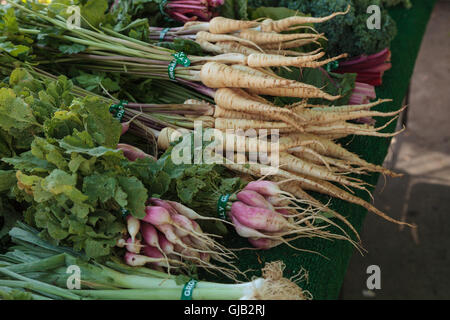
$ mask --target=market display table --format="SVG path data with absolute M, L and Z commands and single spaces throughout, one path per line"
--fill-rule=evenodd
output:
M 321 255 L 298 251 L 282 246 L 266 252 L 256 251 L 246 251 L 239 254 L 239 264 L 242 270 L 248 269 L 260 269 L 266 261 L 283 260 L 286 264 L 285 276 L 289 277 L 298 272 L 301 266 L 309 271 L 309 282 L 301 284 L 303 288 L 309 290 L 315 299 L 337 299 L 339 295 L 351 255 L 360 253 L 346 241 L 332 241 L 315 238 L 313 239 L 301 239 L 295 244 L 302 248 L 320 253 Z M 398 110 L 402 103 L 407 91 L 425 29 L 436 0 L 415 0 L 411 9 L 406 9 L 400 6 L 390 9 L 389 13 L 397 23 L 398 33 L 391 45 L 392 60 L 392 68 L 385 73 L 382 86 L 377 88 L 377 97 L 394 99 L 391 103 L 386 103 L 379 106 L 377 110 L 389 111 Z M 369 162 L 381 165 L 387 155 L 390 139 L 386 138 L 368 137 L 358 136 L 343 142 L 349 150 L 356 153 Z M 362 207 L 338 200 L 332 199 L 332 208 L 347 217 L 350 222 L 359 232 L 364 221 L 367 211 Z M 378 183 L 379 173 L 364 178 L 366 182 L 374 186 Z M 370 198 L 367 193 L 356 191 L 356 195 L 370 202 Z M 393 123 L 382 132 L 394 132 L 397 123 Z M 389 119 L 377 118 L 377 125 L 383 125 Z M 328 198 L 319 198 L 325 201 Z

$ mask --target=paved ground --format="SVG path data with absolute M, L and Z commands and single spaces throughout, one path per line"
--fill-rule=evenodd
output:
M 386 161 L 385 165 L 405 174 L 404 178 L 396 179 L 380 180 L 375 193 L 375 205 L 394 217 L 404 216 L 419 226 L 417 234 L 411 233 L 408 229 L 401 230 L 396 226 L 369 214 L 361 234 L 367 252 L 364 257 L 355 254 L 351 260 L 341 294 L 341 299 L 450 299 L 450 109 L 450 1 L 441 0 L 437 3 L 427 28 L 412 80 L 407 123 L 407 131 L 394 141 Z M 380 267 L 381 275 L 381 289 L 368 291 L 366 283 L 369 276 L 366 272 L 369 265 L 376 265 Z

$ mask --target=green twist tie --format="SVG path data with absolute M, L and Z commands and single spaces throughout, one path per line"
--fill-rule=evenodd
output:
M 183 52 L 177 52 L 171 56 L 175 56 L 174 57 L 178 64 L 180 64 L 184 66 L 185 67 L 189 67 L 191 63 L 189 59 L 185 53 Z
M 125 208 L 122 207 L 120 210 L 123 218 L 126 218 L 130 213 L 130 211 Z
M 164 28 L 160 33 L 159 40 L 162 41 L 163 41 L 167 33 L 170 29 L 171 28 Z
M 109 109 L 110 113 L 112 113 L 114 117 L 118 119 L 120 123 L 122 121 L 125 111 L 125 107 L 124 107 L 128 102 L 124 100 L 122 100 L 117 104 L 113 104 Z
M 193 279 L 190 280 L 190 281 L 185 284 L 182 291 L 181 300 L 192 300 L 194 288 L 195 288 L 198 282 L 197 280 Z
M 325 68 L 327 72 L 331 72 L 333 70 L 337 69 L 339 66 L 339 62 L 337 61 L 331 61 L 333 62 L 329 62 L 325 67 Z
M 172 81 L 176 79 L 175 74 L 175 70 L 177 65 L 179 64 L 185 67 L 186 67 L 190 66 L 191 62 L 187 56 L 184 52 L 176 52 L 176 53 L 172 55 L 175 59 L 170 62 L 168 66 L 168 73 L 169 77 Z
M 226 210 L 228 201 L 231 195 L 230 194 L 226 194 L 219 197 L 217 205 L 217 212 L 220 218 L 224 220 L 227 220 Z
M 171 61 L 168 66 L 168 73 L 169 77 L 171 80 L 175 80 L 176 79 L 175 76 L 175 69 L 177 65 L 177 61 L 175 59 Z

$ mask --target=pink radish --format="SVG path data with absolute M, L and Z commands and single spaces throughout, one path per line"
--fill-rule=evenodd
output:
M 150 198 L 150 203 L 155 206 L 159 206 L 165 208 L 170 214 L 177 213 L 177 212 L 169 202 L 161 199 L 155 198 Z
M 131 215 L 128 215 L 126 219 L 127 219 L 127 228 L 129 235 L 130 235 L 133 242 L 135 241 L 135 238 L 139 231 L 140 227 L 140 221 L 136 218 Z
M 284 192 L 278 187 L 278 185 L 270 181 L 261 180 L 259 181 L 253 181 L 248 184 L 247 185 L 243 190 L 251 190 L 256 192 L 264 196 L 276 196 Z
M 175 251 L 177 252 L 183 257 L 187 259 L 200 259 L 200 253 L 198 252 L 185 247 L 178 244 L 175 244 Z
M 280 244 L 280 242 L 278 241 L 273 240 L 265 238 L 249 238 L 248 241 L 256 248 L 265 250 L 270 249 Z
M 130 126 L 130 122 L 124 122 L 126 123 L 121 123 L 122 128 L 121 133 L 121 135 L 123 135 L 129 130 Z
M 121 135 L 123 135 L 127 132 L 128 132 L 129 129 L 132 122 L 139 116 L 140 116 L 140 112 L 139 114 L 137 114 L 132 118 L 128 121 L 123 123 L 121 123 L 122 128 Z
M 133 241 L 132 238 L 128 238 L 126 242 L 126 248 L 129 252 L 134 253 L 138 253 L 140 252 L 142 247 L 141 242 L 142 241 L 138 240 Z
M 177 236 L 171 224 L 162 224 L 157 226 L 157 229 L 162 232 L 165 236 L 167 240 L 173 244 L 182 244 L 182 243 L 181 239 Z
M 285 208 L 281 209 L 276 209 L 276 212 L 278 212 L 284 216 L 287 217 L 292 216 L 292 212 L 288 209 L 284 209 Z
M 167 201 L 178 213 L 192 220 L 200 219 L 204 219 L 206 217 L 203 217 L 197 213 L 193 210 L 185 206 L 180 203 L 172 201 Z
M 158 235 L 159 241 L 159 245 L 164 253 L 169 254 L 167 255 L 174 253 L 174 245 L 169 241 L 167 239 L 164 234 L 160 233 Z
M 238 219 L 232 215 L 231 216 L 231 220 L 234 226 L 236 231 L 240 236 L 245 238 L 249 238 L 254 237 L 252 238 L 261 237 L 266 237 L 262 233 L 254 229 L 247 227 L 240 223 Z
M 143 252 L 145 256 L 153 258 L 163 259 L 164 257 L 162 253 L 155 247 L 151 246 L 147 246 L 143 248 Z
M 141 233 L 144 240 L 146 244 L 152 246 L 157 247 L 159 244 L 159 240 L 157 231 L 154 226 L 148 223 L 142 223 L 141 228 Z
M 182 237 L 181 236 L 181 241 L 185 244 L 190 247 L 194 247 L 194 243 L 191 238 L 192 237 L 186 236 Z
M 287 205 L 286 200 L 281 197 L 277 196 L 266 196 L 265 198 L 268 202 L 274 206 L 283 206 Z
M 164 224 L 172 224 L 173 222 L 168 211 L 164 208 L 159 206 L 147 206 L 145 210 L 146 214 L 146 215 L 142 220 L 155 226 L 161 225 Z
M 200 253 L 200 259 L 205 262 L 209 262 L 211 257 L 208 253 Z
M 117 241 L 116 246 L 120 248 L 126 247 L 125 246 L 126 244 L 126 240 L 122 238 L 118 240 Z
M 134 161 L 138 159 L 149 158 L 155 159 L 154 158 L 154 157 L 135 147 L 127 144 L 118 144 L 116 149 L 122 150 L 125 157 L 130 161 Z
M 157 259 L 129 252 L 128 251 L 125 255 L 125 263 L 131 266 L 143 266 L 149 263 L 156 263 L 160 262 L 160 259 Z
M 253 207 L 245 205 L 243 202 L 237 201 L 232 204 L 231 210 L 231 214 L 235 217 L 244 225 L 250 228 L 272 232 L 276 232 L 281 230 L 289 224 L 284 217 L 280 214 L 270 209 Z
M 171 217 L 175 225 L 175 233 L 181 238 L 189 235 L 194 228 L 193 227 L 191 220 L 182 215 L 178 214 L 172 214 Z
M 273 207 L 262 195 L 255 191 L 251 190 L 245 190 L 245 189 L 237 193 L 237 199 L 250 206 L 262 208 L 265 208 L 273 210 Z

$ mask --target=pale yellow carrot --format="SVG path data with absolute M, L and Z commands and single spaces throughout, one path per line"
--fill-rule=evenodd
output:
M 264 51 L 255 43 L 249 40 L 243 38 L 225 34 L 213 34 L 205 31 L 201 31 L 196 34 L 196 39 L 194 40 L 207 41 L 213 43 L 217 42 L 228 41 L 232 41 L 241 42 L 249 45 L 258 49 L 262 52 Z
M 208 62 L 202 66 L 200 73 L 200 78 L 203 84 L 211 88 L 230 88 L 228 87 L 237 88 L 273 88 L 285 86 L 295 83 L 296 82 L 292 80 L 275 78 L 268 75 L 264 76 L 260 75 L 250 75 L 246 72 L 236 69 L 224 64 L 215 62 Z
M 345 58 L 349 55 L 347 54 L 342 54 L 335 57 L 320 61 L 308 61 L 300 63 L 297 65 L 298 67 L 307 68 L 317 68 L 327 64 L 333 61 L 335 61 L 339 59 Z
M 263 103 L 256 100 L 253 100 L 246 96 L 242 90 L 236 89 L 223 88 L 217 90 L 215 94 L 215 100 L 216 104 L 223 108 L 241 112 L 259 114 L 267 116 L 274 120 L 282 121 L 290 125 L 294 128 L 301 131 L 303 119 L 291 111 L 287 109 Z
M 209 22 L 209 31 L 214 34 L 223 34 L 230 33 L 245 29 L 257 27 L 259 23 L 255 21 L 235 20 L 219 16 L 212 18 Z
M 287 171 L 294 172 L 300 174 L 314 177 L 323 180 L 333 181 L 345 185 L 353 187 L 358 189 L 365 190 L 359 182 L 353 182 L 349 180 L 351 178 L 347 178 L 340 176 L 334 174 L 325 168 L 314 164 L 290 154 L 284 152 L 280 152 L 279 159 L 280 166 Z
M 245 40 L 258 45 L 277 44 L 284 42 L 301 39 L 306 39 L 313 40 L 324 39 L 324 35 L 320 34 L 296 33 L 292 34 L 282 34 L 266 32 L 262 32 L 250 29 L 246 29 L 239 32 L 239 37 Z
M 297 86 L 297 83 L 292 85 L 284 86 L 285 87 L 260 88 L 250 87 L 249 91 L 256 94 L 275 96 L 287 97 L 308 98 L 321 98 L 329 100 L 336 100 L 342 97 L 340 96 L 334 96 L 327 93 L 317 88 L 301 87 L 299 84 L 298 87 L 291 87 L 293 86 Z
M 316 17 L 298 16 L 294 16 L 275 21 L 269 21 L 261 24 L 262 31 L 269 32 L 280 32 L 289 30 L 290 27 L 296 25 L 316 23 L 322 23 L 327 21 L 339 15 L 344 15 L 348 13 L 350 9 L 350 4 L 344 12 L 335 12 L 328 16 L 324 17 Z
M 304 65 L 309 62 L 319 59 L 325 55 L 325 52 L 320 52 L 314 55 L 295 57 L 286 57 L 281 55 L 265 54 L 257 53 L 259 54 L 250 54 L 247 58 L 247 65 L 250 67 L 267 67 L 290 66 L 300 66 Z
M 271 43 L 263 45 L 260 47 L 264 50 L 268 49 L 277 50 L 296 48 L 304 46 L 313 43 L 319 46 L 321 46 L 320 42 L 316 41 L 321 37 L 317 36 L 315 38 L 294 40 L 285 42 Z
M 249 55 L 253 53 L 260 53 L 260 51 L 256 50 L 244 45 L 237 42 L 231 41 L 220 41 L 215 43 L 215 45 L 219 47 L 226 52 L 230 52 L 241 53 L 247 55 Z

